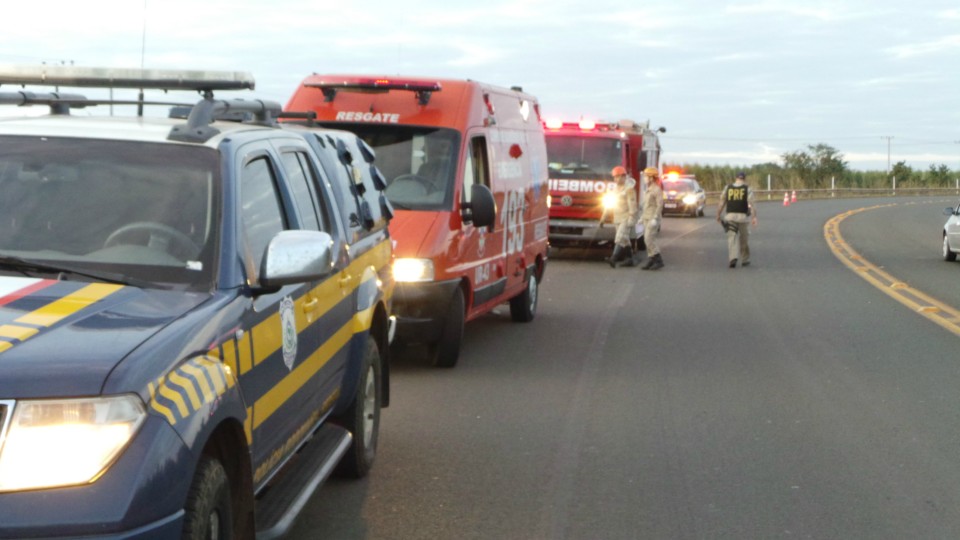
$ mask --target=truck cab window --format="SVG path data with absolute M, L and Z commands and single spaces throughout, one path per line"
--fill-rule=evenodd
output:
M 285 152 L 282 156 L 284 167 L 288 175 L 301 221 L 301 227 L 307 230 L 329 231 L 325 213 L 317 192 L 317 180 L 313 170 L 303 152 Z
M 253 272 L 258 271 L 266 248 L 270 240 L 278 233 L 286 228 L 282 207 L 273 171 L 266 158 L 258 158 L 247 163 L 243 168 L 240 185 L 241 203 L 241 217 L 244 236 L 249 248 Z M 255 276 L 248 276 L 253 282 Z
M 466 160 L 464 174 L 463 191 L 463 200 L 469 202 L 470 200 L 472 185 L 476 183 L 490 187 L 490 181 L 488 169 L 486 138 L 481 136 L 472 138 Z

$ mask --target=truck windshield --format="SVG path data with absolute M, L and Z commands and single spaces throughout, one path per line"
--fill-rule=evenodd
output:
M 65 279 L 89 280 L 101 274 L 123 283 L 127 277 L 130 284 L 209 291 L 213 282 L 219 213 L 219 153 L 209 148 L 139 142 L 16 136 L 2 136 L 0 146 L 0 256 L 21 262 L 0 267 L 2 273 L 14 272 L 40 276 L 51 272 Z M 32 268 L 23 261 L 39 263 Z
M 377 167 L 387 180 L 386 195 L 395 208 L 403 210 L 451 210 L 456 170 L 459 161 L 460 135 L 453 129 L 389 125 L 327 123 L 327 127 L 352 131 L 375 149 Z
M 549 135 L 546 138 L 550 178 L 590 179 L 608 178 L 613 167 L 623 164 L 622 142 L 618 139 L 593 137 Z

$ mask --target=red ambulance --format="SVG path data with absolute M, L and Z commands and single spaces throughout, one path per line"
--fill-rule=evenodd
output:
M 639 203 L 643 187 L 642 172 L 647 167 L 658 168 L 661 149 L 658 134 L 667 131 L 663 127 L 651 129 L 648 121 L 643 124 L 624 119 L 616 123 L 598 123 L 590 121 L 570 122 L 549 120 L 544 123 L 549 165 L 549 186 L 551 199 L 549 237 L 550 245 L 557 247 L 588 244 L 614 240 L 615 227 L 599 227 L 601 218 L 611 222 L 612 213 L 604 210 L 615 204 L 613 193 L 616 186 L 610 174 L 614 166 L 624 166 L 631 177 L 637 180 L 636 195 Z M 642 239 L 642 226 L 638 224 L 637 236 Z
M 375 149 L 377 168 L 383 173 L 387 197 L 395 212 L 389 229 L 395 245 L 393 271 L 397 283 L 393 306 L 398 319 L 397 344 L 425 344 L 433 366 L 452 367 L 458 360 L 465 323 L 508 301 L 512 320 L 526 322 L 535 317 L 539 287 L 547 259 L 548 211 L 547 158 L 540 108 L 536 98 L 518 88 L 502 88 L 474 81 L 349 75 L 310 75 L 298 87 L 285 108 L 288 114 L 306 113 L 316 124 L 353 131 Z

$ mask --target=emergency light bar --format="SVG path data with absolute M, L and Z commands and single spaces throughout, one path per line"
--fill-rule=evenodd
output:
M 107 68 L 87 68 L 67 66 L 0 66 L 0 84 L 60 86 L 98 88 L 122 88 L 172 90 L 189 90 L 206 91 L 232 89 L 254 89 L 255 81 L 250 73 L 222 71 L 127 69 Z
M 420 105 L 427 105 L 433 92 L 441 91 L 442 87 L 440 83 L 422 80 L 408 79 L 364 78 L 352 78 L 342 80 L 309 82 L 304 84 L 305 87 L 318 88 L 323 92 L 326 102 L 332 102 L 338 90 L 366 91 L 371 92 L 397 90 L 414 91 Z

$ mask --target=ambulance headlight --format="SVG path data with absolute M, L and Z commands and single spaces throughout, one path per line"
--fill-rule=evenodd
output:
M 692 205 L 696 203 L 697 201 L 697 196 L 694 194 L 687 194 L 683 196 L 682 200 L 684 204 L 688 205 Z
M 601 200 L 603 208 L 606 210 L 612 210 L 616 208 L 617 204 L 617 195 L 612 192 L 608 192 L 603 195 Z
M 435 276 L 433 262 L 428 259 L 422 259 L 402 258 L 396 260 L 393 264 L 393 274 L 396 282 L 420 282 L 433 281 Z
M 146 417 L 145 407 L 135 394 L 111 397 L 36 401 L 28 400 L 16 402 L 6 432 L 0 434 L 0 492 L 49 488 L 85 484 L 95 481 L 115 460 L 129 443 Z

